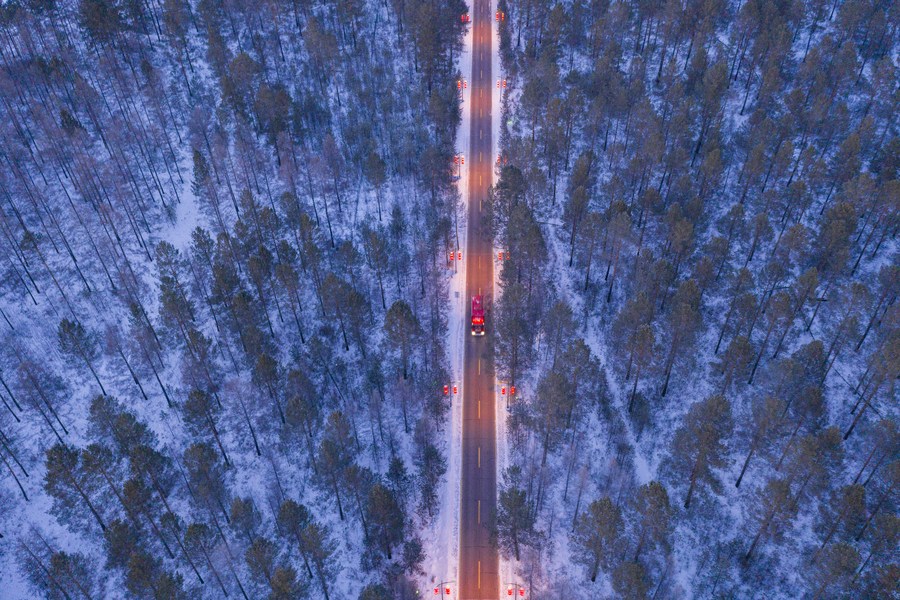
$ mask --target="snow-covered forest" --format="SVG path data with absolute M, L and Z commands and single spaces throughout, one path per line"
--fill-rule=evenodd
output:
M 419 533 L 432 526 L 449 453 L 443 432 L 449 403 L 439 390 L 447 378 L 447 248 L 453 246 L 460 201 L 449 171 L 460 117 L 456 68 L 464 31 L 462 1 L 388 0 L 13 0 L 0 3 L 0 269 L 0 443 L 0 595 L 4 598 L 414 598 L 428 552 Z
M 457 489 L 448 382 L 460 383 L 448 321 L 462 328 L 447 258 L 467 224 L 453 167 L 463 110 L 457 90 L 467 25 L 464 0 L 4 0 L 0 10 L 0 598 L 231 598 L 413 600 L 447 572 Z M 900 268 L 898 264 L 900 3 L 881 0 L 497 0 L 502 122 L 494 186 L 489 203 L 500 287 L 486 324 L 502 388 L 496 542 L 505 564 L 532 598 L 900 598 L 898 379 L 900 375 Z
M 500 275 L 501 297 L 494 314 L 496 359 L 501 380 L 517 388 L 505 417 L 511 456 L 500 479 L 497 536 L 501 551 L 535 598 L 887 598 L 900 596 L 898 485 L 900 479 L 897 378 L 900 373 L 900 270 L 897 250 L 900 150 L 897 126 L 899 4 L 879 1 L 717 0 L 704 1 L 502 0 L 501 54 L 507 79 L 498 174 L 491 205 L 497 247 L 508 252 Z

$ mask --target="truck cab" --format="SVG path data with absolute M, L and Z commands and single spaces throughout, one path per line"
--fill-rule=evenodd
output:
M 481 295 L 477 295 L 472 298 L 471 321 L 471 334 L 477 336 L 483 336 L 485 333 L 485 322 L 483 301 L 483 297 Z

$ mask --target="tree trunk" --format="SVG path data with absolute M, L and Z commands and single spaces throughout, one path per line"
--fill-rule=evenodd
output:
M 69 480 L 70 482 L 87 505 L 90 511 L 104 532 L 106 531 L 106 526 L 102 519 L 87 495 L 71 474 L 70 475 Z
M 750 448 L 747 456 L 742 466 L 739 476 L 736 481 L 735 486 L 737 488 L 739 488 L 750 461 L 756 449 L 758 439 L 754 438 Z
M 339 517 L 342 522 L 344 519 L 344 515 L 336 478 L 332 472 L 331 477 L 332 482 L 339 513 Z
M 863 399 L 863 407 L 856 415 L 849 428 L 844 435 L 843 438 L 845 440 L 849 438 L 856 426 L 859 420 L 869 407 L 870 401 L 875 395 L 880 388 L 884 379 L 880 379 L 877 385 L 873 389 L 871 393 Z
M 885 501 L 896 486 L 892 484 L 888 489 L 884 491 L 875 507 L 869 515 L 859 533 L 856 537 L 856 542 L 861 539 L 870 523 L 882 506 Z
M 635 378 L 632 389 L 629 401 L 628 410 L 629 414 L 632 410 L 638 384 L 641 367 L 641 363 L 638 363 L 635 374 Z
M 700 460 L 699 455 L 694 464 L 694 466 L 690 475 L 690 481 L 689 488 L 684 505 L 685 510 L 689 508 L 695 486 L 697 476 L 697 472 L 699 468 Z
M 752 385 L 753 380 L 756 371 L 760 362 L 761 358 L 765 351 L 766 346 L 771 333 L 775 325 L 774 319 L 767 331 L 763 341 L 759 352 L 752 368 L 750 376 L 748 380 L 748 385 Z
M 744 557 L 745 561 L 749 560 L 754 550 L 762 536 L 767 528 L 772 517 L 772 514 L 769 514 L 760 527 L 752 543 Z

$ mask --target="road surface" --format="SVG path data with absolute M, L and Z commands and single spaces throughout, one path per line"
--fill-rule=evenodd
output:
M 496 474 L 496 443 L 494 379 L 494 368 L 492 351 L 493 325 L 488 311 L 486 322 L 486 335 L 482 337 L 466 335 L 464 367 L 460 526 L 459 598 L 463 600 L 498 600 L 500 592 L 498 553 L 489 538 L 495 521 L 497 489 Z M 491 37 L 494 18 L 489 0 L 474 0 L 471 24 L 473 28 L 473 56 L 470 83 L 471 117 L 470 121 L 468 230 L 466 254 L 466 275 L 467 311 L 471 310 L 471 298 L 479 293 L 484 296 L 486 308 L 490 309 L 493 295 L 493 253 L 488 224 L 481 221 L 493 170 L 491 115 L 494 90 L 491 71 L 492 59 Z

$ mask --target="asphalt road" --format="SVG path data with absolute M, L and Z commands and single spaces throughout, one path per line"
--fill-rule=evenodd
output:
M 491 119 L 492 101 L 496 85 L 491 72 L 491 37 L 494 17 L 488 0 L 475 0 L 472 13 L 473 43 L 472 73 L 470 79 L 471 124 L 470 147 L 468 152 L 469 180 L 468 233 L 466 253 L 467 269 L 467 310 L 471 311 L 471 297 L 482 294 L 488 311 L 486 318 L 486 335 L 481 337 L 466 335 L 464 364 L 460 531 L 459 597 L 463 600 L 498 600 L 500 592 L 498 552 L 489 539 L 495 521 L 497 492 L 496 471 L 496 427 L 493 356 L 492 352 L 493 326 L 490 310 L 493 294 L 493 253 L 488 224 L 482 222 L 483 207 L 491 181 L 493 168 Z

